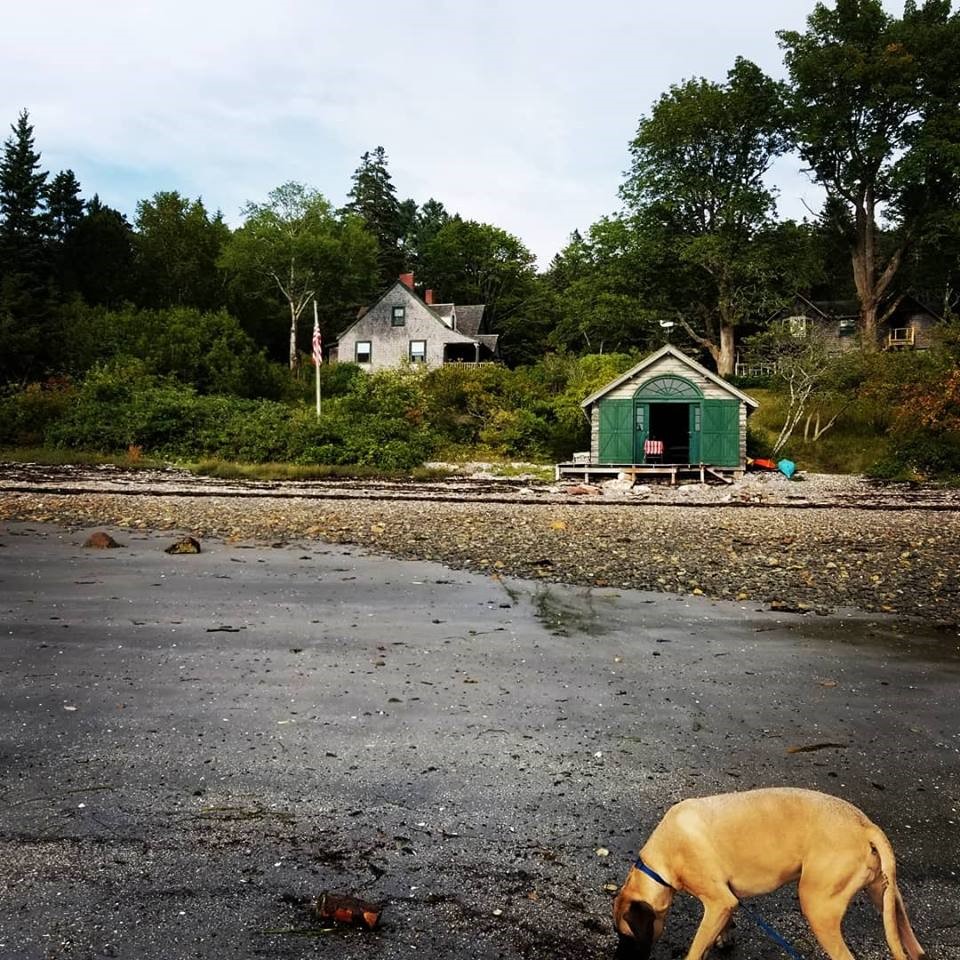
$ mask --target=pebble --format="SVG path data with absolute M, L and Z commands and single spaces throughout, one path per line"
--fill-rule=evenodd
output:
M 717 509 L 669 503 L 669 488 L 653 488 L 654 503 L 633 500 L 622 508 L 577 496 L 568 502 L 458 502 L 450 497 L 433 500 L 384 500 L 359 492 L 356 499 L 313 500 L 295 496 L 246 497 L 128 496 L 121 493 L 33 494 L 0 491 L 0 520 L 51 522 L 79 528 L 102 526 L 188 531 L 197 538 L 216 537 L 229 542 L 311 540 L 360 545 L 383 555 L 432 561 L 485 574 L 603 587 L 630 588 L 725 600 L 808 615 L 845 608 L 916 618 L 951 629 L 960 624 L 960 510 L 907 509 L 892 496 L 889 509 L 835 508 L 836 491 L 862 489 L 862 481 L 850 477 L 815 479 L 800 484 L 747 476 L 738 490 L 698 485 L 687 498 L 716 498 Z M 772 505 L 774 494 L 764 495 L 765 506 L 722 506 L 745 491 L 769 490 L 783 498 L 802 488 L 806 506 Z

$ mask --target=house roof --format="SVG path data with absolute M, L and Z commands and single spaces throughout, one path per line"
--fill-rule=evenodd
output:
M 455 309 L 455 305 L 451 303 L 438 304 L 425 304 L 436 314 L 446 321 L 449 317 L 450 323 L 446 326 L 451 326 L 453 319 Z
M 811 318 L 825 320 L 837 319 L 851 315 L 851 303 L 844 301 L 812 301 L 797 292 L 790 304 L 780 307 L 768 319 L 767 323 L 777 320 L 799 315 L 803 315 Z M 858 312 L 855 304 L 852 311 L 854 315 Z
M 457 320 L 457 329 L 462 333 L 469 336 L 478 336 L 483 316 L 485 305 L 481 304 L 475 304 L 473 305 L 467 305 L 457 306 L 456 310 Z
M 398 279 L 391 284 L 368 308 L 362 310 L 355 321 L 337 335 L 337 342 L 357 325 L 365 316 L 399 287 L 402 292 L 418 301 L 435 320 L 450 334 L 461 341 L 474 341 L 485 342 L 476 333 L 485 305 L 471 305 L 460 307 L 450 304 L 428 304 L 414 290 Z M 464 329 L 461 320 L 461 311 L 467 311 L 468 322 L 472 323 L 475 311 L 478 318 L 474 329 Z M 457 320 L 457 329 L 453 330 L 444 318 L 451 318 L 455 313 Z
M 594 393 L 581 402 L 581 407 L 585 409 L 622 384 L 627 382 L 646 369 L 652 367 L 664 356 L 671 356 L 685 364 L 705 378 L 729 392 L 752 408 L 757 408 L 760 404 L 754 399 L 700 364 L 672 345 L 667 344 L 645 358 L 629 370 Z
M 860 317 L 860 303 L 855 300 L 823 300 L 813 301 L 800 294 L 795 294 L 793 305 L 782 307 L 771 316 L 770 320 L 795 315 L 796 306 L 802 307 L 807 316 L 829 320 L 835 320 Z M 941 316 L 920 299 L 912 294 L 903 294 L 895 305 L 898 310 L 902 305 L 913 304 L 935 319 L 942 320 Z

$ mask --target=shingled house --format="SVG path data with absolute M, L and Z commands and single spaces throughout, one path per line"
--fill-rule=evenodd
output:
M 859 304 L 855 301 L 812 301 L 798 294 L 790 305 L 777 312 L 770 320 L 788 325 L 791 331 L 800 337 L 807 328 L 814 327 L 823 331 L 833 343 L 838 353 L 858 347 Z M 878 324 L 879 345 L 884 349 L 899 349 L 906 348 L 925 349 L 930 346 L 930 329 L 943 319 L 914 296 L 906 295 L 899 298 L 894 307 Z
M 427 289 L 422 298 L 414 291 L 414 274 L 408 273 L 402 275 L 374 304 L 362 312 L 358 319 L 340 335 L 330 359 L 356 363 L 368 371 L 399 367 L 407 363 L 433 367 L 452 363 L 473 365 L 496 360 L 498 356 L 498 336 L 481 333 L 485 305 L 459 305 L 451 303 L 435 303 L 432 290 Z

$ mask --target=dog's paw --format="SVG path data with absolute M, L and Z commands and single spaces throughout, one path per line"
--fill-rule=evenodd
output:
M 731 922 L 724 930 L 716 940 L 715 945 L 718 950 L 730 950 L 735 944 L 736 939 L 735 932 L 735 925 Z

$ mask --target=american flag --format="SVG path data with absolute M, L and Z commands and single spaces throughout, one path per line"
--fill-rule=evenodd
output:
M 315 316 L 313 331 L 312 342 L 312 353 L 313 363 L 317 366 L 322 365 L 322 340 L 318 320 Z

